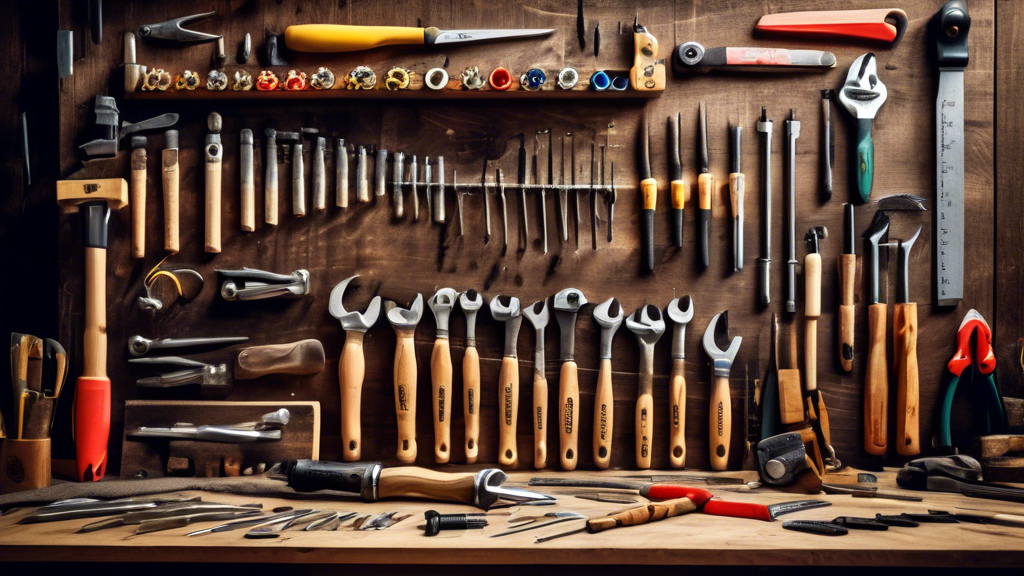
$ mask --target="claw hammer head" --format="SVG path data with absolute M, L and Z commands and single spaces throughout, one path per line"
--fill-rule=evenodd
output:
M 724 352 L 721 348 L 720 343 L 728 339 L 728 310 L 714 316 L 705 331 L 703 339 L 703 348 L 712 361 L 715 377 L 728 377 L 733 362 L 742 342 L 742 338 L 738 336 L 733 338 Z
M 339 320 L 344 331 L 352 331 L 364 333 L 376 323 L 379 318 L 381 306 L 381 296 L 375 296 L 369 304 L 365 312 L 361 313 L 355 311 L 349 312 L 344 308 L 343 301 L 344 294 L 349 284 L 359 276 L 355 275 L 337 284 L 332 290 L 329 301 L 329 311 L 333 317 Z
M 517 345 L 518 333 L 522 322 L 521 305 L 520 300 L 515 297 L 504 295 L 498 295 L 491 300 L 490 307 L 493 318 L 498 321 L 504 322 L 506 327 L 505 340 L 505 357 L 517 357 Z
M 450 313 L 454 308 L 458 294 L 453 288 L 443 288 L 439 290 L 429 299 L 428 304 L 435 318 L 437 329 L 437 337 L 448 338 Z
M 672 357 L 676 359 L 685 359 L 685 333 L 686 325 L 693 319 L 693 309 L 692 298 L 688 295 L 678 298 L 673 299 L 666 308 L 666 314 L 674 323 L 672 351 Z
M 599 357 L 602 359 L 610 359 L 614 334 L 623 322 L 624 314 L 621 306 L 619 302 L 616 298 L 612 298 L 596 306 L 593 312 L 593 316 L 597 324 L 601 327 L 600 346 L 600 353 Z
M 387 311 L 386 315 L 389 322 L 395 330 L 408 329 L 415 329 L 422 317 L 423 311 L 423 299 L 422 294 L 418 294 L 409 309 L 398 307 L 396 303 L 392 301 L 388 301 L 385 305 Z

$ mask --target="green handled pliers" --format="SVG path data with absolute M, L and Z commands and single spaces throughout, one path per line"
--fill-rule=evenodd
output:
M 952 451 L 951 424 L 951 410 L 957 386 L 966 370 L 973 382 L 975 376 L 983 377 L 982 387 L 974 392 L 984 395 L 985 409 L 985 434 L 999 433 L 1005 428 L 1006 418 L 1002 398 L 995 381 L 994 371 L 996 366 L 996 360 L 991 344 L 991 329 L 980 313 L 972 309 L 967 313 L 958 330 L 956 352 L 948 364 L 950 378 L 944 392 L 939 423 L 939 450 Z M 971 346 L 972 338 L 975 334 L 973 350 Z

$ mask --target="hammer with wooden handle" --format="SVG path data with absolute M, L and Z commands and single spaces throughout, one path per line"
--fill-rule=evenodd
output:
M 394 301 L 388 301 L 385 306 L 387 310 L 386 315 L 397 336 L 393 377 L 394 381 L 396 414 L 398 426 L 398 446 L 396 457 L 402 464 L 415 462 L 417 451 L 415 418 L 416 414 L 417 368 L 414 339 L 416 327 L 423 315 L 423 296 L 418 294 L 409 309 L 400 308 Z
M 179 163 L 178 130 L 167 130 L 164 134 L 165 143 L 161 154 L 164 219 L 164 249 L 171 254 L 177 254 L 180 248 L 179 233 Z
M 209 132 L 206 137 L 204 150 L 205 156 L 205 251 L 211 253 L 221 253 L 221 195 L 223 150 L 221 142 L 222 117 L 214 111 L 207 118 Z
M 103 478 L 107 462 L 107 444 L 109 437 L 111 403 L 110 396 L 110 381 L 107 375 L 106 284 L 106 256 L 110 210 L 122 208 L 128 204 L 128 183 L 123 179 L 105 179 L 101 180 L 67 180 L 57 182 L 57 201 L 65 213 L 80 212 L 84 220 L 85 270 L 85 328 L 83 340 L 83 371 L 76 384 L 74 423 L 78 480 L 83 481 L 95 481 Z

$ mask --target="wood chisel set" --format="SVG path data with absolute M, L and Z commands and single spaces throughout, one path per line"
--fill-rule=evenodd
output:
M 930 209 L 927 200 L 903 193 L 872 199 L 875 159 L 872 127 L 890 97 L 885 82 L 894 71 L 869 51 L 851 60 L 839 87 L 812 91 L 820 124 L 815 201 L 844 221 L 835 282 L 823 288 L 824 254 L 834 243 L 823 224 L 797 228 L 797 185 L 811 176 L 798 171 L 803 111 L 758 106 L 723 126 L 705 101 L 658 116 L 648 110 L 657 99 L 640 100 L 635 143 L 621 143 L 622 126 L 592 131 L 570 120 L 519 126 L 499 142 L 516 151 L 516 176 L 497 167 L 504 156 L 462 145 L 456 154 L 355 140 L 307 123 L 242 128 L 229 136 L 220 112 L 208 112 L 202 145 L 179 138 L 177 113 L 124 122 L 113 96 L 95 96 L 95 137 L 79 147 L 91 163 L 130 155 L 130 178 L 59 180 L 56 199 L 64 212 L 80 214 L 85 252 L 85 326 L 74 410 L 77 479 L 81 482 L 103 480 L 110 459 L 111 383 L 107 375 L 107 251 L 111 211 L 131 206 L 131 266 L 147 256 L 146 227 L 151 212 L 163 214 L 161 256 L 182 253 L 181 238 L 202 227 L 203 251 L 214 264 L 236 245 L 223 239 L 225 195 L 238 193 L 240 232 L 277 234 L 282 227 L 280 180 L 289 181 L 292 218 L 370 208 L 389 209 L 392 224 L 423 219 L 466 236 L 465 194 L 482 201 L 484 244 L 492 242 L 492 209 L 501 219 L 501 262 L 509 262 L 510 194 L 521 252 L 549 253 L 549 245 L 579 247 L 587 204 L 592 251 L 613 241 L 615 205 L 630 193 L 614 247 L 634 255 L 637 288 L 686 249 L 685 210 L 696 202 L 693 263 L 700 274 L 728 260 L 719 295 L 737 295 L 726 284 L 750 273 L 751 307 L 764 321 L 772 304 L 768 367 L 736 358 L 760 353 L 765 343 L 730 331 L 729 313 L 721 303 L 700 304 L 714 311 L 699 337 L 707 382 L 687 384 L 686 335 L 697 305 L 689 294 L 624 310 L 626 292 L 591 303 L 582 290 L 543 280 L 548 296 L 531 303 L 462 278 L 422 293 L 408 282 L 378 285 L 363 309 L 346 308 L 362 269 L 329 277 L 316 262 L 295 270 L 219 269 L 218 307 L 255 310 L 253 301 L 286 298 L 304 301 L 302 327 L 320 326 L 328 319 L 311 314 L 314 288 L 333 285 L 326 309 L 345 333 L 338 366 L 341 442 L 321 461 L 319 403 L 223 403 L 236 382 L 272 376 L 276 384 L 323 371 L 327 354 L 317 338 L 215 351 L 247 342 L 251 335 L 153 337 L 143 328 L 126 342 L 139 388 L 174 395 L 174 406 L 135 400 L 126 409 L 122 477 L 162 477 L 169 485 L 200 489 L 222 474 L 218 490 L 265 496 L 346 493 L 367 502 L 412 498 L 474 506 L 482 512 L 451 514 L 429 509 L 420 527 L 426 537 L 461 529 L 503 538 L 565 523 L 565 532 L 540 534 L 536 542 L 697 514 L 768 521 L 830 504 L 818 499 L 765 504 L 732 500 L 693 484 L 724 492 L 793 486 L 807 492 L 920 501 L 916 494 L 878 491 L 876 476 L 844 465 L 834 443 L 818 371 L 828 357 L 844 379 L 863 362 L 863 451 L 880 462 L 889 452 L 889 418 L 895 414 L 895 454 L 906 459 L 921 454 L 917 314 L 909 273 L 922 230 L 890 240 L 890 221 Z M 637 15 L 624 29 L 632 33 L 632 67 L 622 70 L 561 58 L 518 69 L 486 62 L 429 67 L 418 53 L 406 65 L 371 59 L 355 66 L 342 55 L 388 46 L 421 46 L 428 54 L 477 41 L 547 43 L 556 28 L 462 30 L 306 23 L 267 33 L 259 67 L 249 66 L 253 39 L 245 33 L 232 69 L 226 66 L 225 36 L 185 28 L 213 12 L 142 25 L 124 34 L 124 98 L 158 102 L 163 99 L 317 98 L 408 93 L 447 98 L 605 98 L 614 94 L 658 96 L 670 81 L 702 72 L 827 72 L 841 64 L 835 53 L 811 49 L 711 46 L 690 39 L 666 51 Z M 128 499 L 59 501 L 24 515 L 20 524 L 90 518 L 78 533 L 129 526 L 139 535 L 209 521 L 188 537 L 245 529 L 245 538 L 277 538 L 285 531 L 383 530 L 414 514 L 300 505 L 278 508 L 156 496 L 143 490 Z M 992 330 L 974 309 L 963 320 L 945 382 L 937 451 L 957 453 L 950 412 L 963 373 L 984 396 L 986 428 L 974 447 L 982 463 L 965 456 L 914 459 L 900 474 L 900 487 L 1020 502 L 1020 492 L 986 484 L 982 473 L 1009 474 L 998 460 L 1024 444 L 1006 434 L 1009 417 L 993 375 Z M 951 0 L 934 16 L 929 41 L 939 66 L 935 251 L 938 306 L 956 305 L 963 297 L 963 81 L 970 21 L 965 0 Z M 17 334 L 12 346 L 14 409 L 0 412 L 8 446 L 46 438 L 69 362 L 58 343 Z M 768 14 L 755 25 L 759 34 L 864 39 L 884 48 L 901 42 L 910 20 L 899 8 Z M 391 447 L 364 441 L 364 383 L 369 363 L 389 353 L 365 337 L 385 320 L 394 333 L 391 379 L 396 431 Z M 707 463 L 715 473 L 743 467 L 748 477 L 683 474 L 620 477 L 606 472 L 626 450 L 639 471 L 666 460 L 676 472 L 687 467 L 687 400 L 706 392 Z M 978 514 L 911 513 L 793 519 L 781 527 L 824 535 L 914 527 L 921 523 L 991 522 Z M 165 258 L 142 277 L 138 308 L 152 317 L 171 303 L 195 300 L 205 282 L 198 270 L 168 265 Z M 417 353 L 425 307 L 435 321 L 428 369 L 434 465 L 497 463 L 498 467 L 455 472 L 423 469 L 417 411 L 423 403 Z M 634 371 L 611 352 L 623 324 L 639 354 L 629 447 L 616 438 L 614 376 Z M 135 40 L 156 44 L 216 43 L 211 69 L 205 72 L 140 65 Z M 482 381 L 476 326 L 485 309 L 504 330 L 496 381 Z M 590 457 L 596 477 L 568 475 L 533 477 L 528 486 L 554 488 L 557 496 L 506 483 L 506 469 L 586 468 Z M 525 317 L 533 331 L 531 407 L 520 411 L 519 334 Z M 582 344 L 599 360 L 593 381 L 576 363 L 579 317 L 592 316 L 600 336 Z M 151 133 L 160 133 L 161 211 L 146 207 Z M 836 169 L 833 108 L 841 108 L 852 126 L 848 170 Z M 527 514 L 534 507 L 566 505 L 567 496 L 630 507 L 598 514 L 565 509 Z M 746 249 L 746 192 L 756 183 L 759 251 Z M 558 328 L 558 392 L 548 394 L 546 330 Z M 182 182 L 196 181 L 202 223 L 182 220 Z M 772 237 L 784 240 L 781 300 L 773 303 Z M 594 386 L 590 441 L 581 441 L 581 390 Z M 781 139 L 781 203 L 772 189 L 776 122 Z M 671 361 L 666 406 L 655 391 L 656 367 Z M 453 407 L 461 396 L 464 447 L 453 449 Z M 202 175 L 184 180 L 179 161 L 185 151 L 202 163 Z M 533 454 L 519 454 L 520 414 L 528 414 Z M 896 252 L 892 317 L 885 300 L 889 252 Z M 744 132 L 760 157 L 756 180 L 743 160 Z M 686 133 L 694 134 L 694 181 L 684 176 Z M 822 335 L 823 305 L 836 307 L 838 333 Z M 730 381 L 743 377 L 743 414 L 735 418 Z M 850 200 L 831 204 L 835 183 L 848 171 Z M 580 2 L 576 34 L 582 51 L 591 37 Z M 611 149 L 636 150 L 635 183 L 622 158 Z M 854 207 L 871 205 L 874 215 L 867 227 L 856 225 Z M 658 208 L 668 204 L 668 238 L 659 238 Z M 502 508 L 514 508 L 506 527 L 491 529 Z M 858 243 L 865 289 L 857 301 Z M 598 24 L 591 41 L 595 63 L 602 40 Z M 554 205 L 554 240 L 549 239 L 549 194 Z M 890 378 L 897 388 L 895 411 L 889 409 Z M 729 244 L 728 259 L 715 253 L 720 238 Z M 225 183 L 224 166 L 237 171 L 237 183 Z M 465 337 L 452 336 L 461 309 Z M 782 214 L 782 235 L 771 226 L 776 213 Z M 188 386 L 202 402 L 182 401 Z M 835 338 L 820 355 L 818 340 Z M 308 54 L 329 55 L 311 65 Z M 547 444 L 557 434 L 557 456 Z

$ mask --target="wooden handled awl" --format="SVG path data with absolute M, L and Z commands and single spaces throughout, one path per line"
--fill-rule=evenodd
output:
M 843 240 L 843 252 L 837 256 L 837 263 L 839 282 L 839 331 L 840 339 L 839 344 L 840 364 L 846 372 L 852 371 L 852 364 L 855 337 L 854 324 L 855 315 L 854 286 L 856 271 L 854 209 L 852 204 L 846 203 L 844 207 Z
M 714 470 L 726 470 L 728 463 L 732 422 L 731 415 L 731 399 L 729 387 L 729 373 L 743 339 L 737 335 L 730 341 L 726 350 L 722 351 L 721 346 L 728 337 L 728 310 L 715 315 L 705 331 L 702 342 L 705 351 L 712 363 L 713 371 L 709 434 L 710 454 L 711 465 Z
M 534 379 L 533 384 L 533 411 L 531 415 L 534 433 L 534 467 L 540 469 L 546 467 L 547 457 L 547 436 L 548 388 L 546 376 L 545 343 L 545 329 L 549 321 L 549 313 L 545 299 L 541 300 L 523 310 L 523 314 L 535 329 Z
M 164 249 L 173 255 L 179 251 L 179 165 L 178 130 L 167 130 L 164 135 L 165 143 L 161 154 L 164 221 Z
M 110 431 L 111 393 L 107 369 L 106 282 L 106 257 L 110 209 L 119 209 L 128 204 L 128 183 L 123 179 L 57 181 L 57 201 L 64 212 L 80 212 L 84 220 L 83 226 L 85 253 L 85 328 L 83 340 L 83 371 L 76 384 L 74 422 L 78 481 L 97 481 L 104 477 L 107 461 L 107 447 Z
M 218 254 L 221 250 L 221 198 L 223 149 L 221 142 L 222 117 L 214 111 L 207 118 L 209 132 L 206 137 L 204 152 L 205 156 L 205 251 Z
M 693 317 L 693 303 L 690 295 L 672 300 L 666 310 L 666 315 L 674 323 L 673 330 L 672 356 L 673 360 L 669 394 L 670 442 L 669 458 L 671 466 L 676 469 L 685 468 L 686 454 L 685 429 L 686 397 L 685 366 L 685 333 L 686 327 Z
M 655 345 L 665 331 L 665 323 L 659 308 L 651 304 L 636 310 L 626 321 L 626 327 L 635 334 L 640 350 L 640 369 L 635 418 L 636 460 L 637 468 L 648 470 L 651 466 L 654 423 L 653 392 L 653 362 Z
M 145 257 L 146 229 L 146 212 L 147 154 L 146 145 L 148 139 L 144 136 L 132 136 L 131 141 L 132 152 L 130 162 L 131 169 L 130 198 L 132 217 L 132 258 L 141 258 Z
M 577 367 L 574 357 L 574 342 L 577 311 L 588 302 L 583 293 L 576 288 L 568 288 L 557 293 L 553 300 L 553 307 L 560 329 L 560 358 L 562 362 L 559 383 L 559 416 L 560 462 L 564 470 L 575 470 L 578 457 L 578 435 L 579 389 Z
M 505 466 L 514 466 L 518 461 L 516 438 L 518 411 L 519 379 L 517 349 L 518 334 L 522 322 L 521 305 L 519 299 L 514 297 L 500 295 L 493 298 L 490 304 L 492 316 L 496 321 L 505 322 L 505 338 L 504 353 L 499 374 L 498 392 L 499 429 L 499 462 Z
M 451 449 L 451 428 L 452 376 L 453 372 L 449 341 L 449 322 L 451 313 L 455 306 L 458 293 L 452 288 L 441 288 L 428 300 L 428 304 L 435 318 L 436 324 L 436 337 L 431 357 L 432 402 L 435 444 L 435 462 L 442 464 L 450 461 Z
M 595 321 L 600 327 L 599 370 L 595 394 L 593 436 L 593 456 L 595 464 L 599 469 L 606 469 L 610 466 L 614 425 L 614 398 L 612 384 L 612 344 L 615 333 L 622 324 L 624 314 L 618 299 L 612 298 L 595 307 L 593 314 Z
M 409 309 L 399 308 L 392 300 L 385 304 L 387 311 L 386 315 L 397 336 L 393 376 L 394 382 L 396 414 L 398 427 L 398 446 L 396 456 L 401 463 L 411 463 L 415 461 L 417 453 L 416 428 L 415 424 L 416 414 L 417 368 L 414 339 L 416 328 L 423 314 L 423 297 L 418 293 Z
M 239 167 L 240 173 L 240 195 L 241 229 L 245 232 L 252 232 L 255 228 L 255 194 L 253 140 L 253 135 L 251 129 L 242 129 L 240 137 L 241 142 Z
M 463 360 L 463 402 L 465 425 L 465 448 L 467 463 L 475 463 L 479 453 L 480 410 L 480 361 L 477 349 L 475 332 L 477 312 L 482 308 L 483 299 L 477 291 L 471 289 L 460 296 L 459 302 L 466 319 L 466 331 L 465 354 Z
M 828 416 L 824 401 L 817 389 L 817 324 L 821 314 L 821 273 L 822 265 L 819 250 L 819 240 L 827 237 L 827 227 L 813 227 L 806 233 L 805 240 L 808 244 L 808 251 L 804 263 L 805 289 L 805 359 L 805 380 L 807 413 L 809 420 L 818 421 L 826 443 L 830 443 Z M 824 445 L 821 452 L 827 452 Z
M 357 276 L 352 276 L 333 287 L 329 301 L 329 313 L 340 321 L 345 334 L 345 342 L 339 364 L 339 377 L 341 392 L 341 414 L 342 456 L 345 461 L 355 461 L 361 458 L 361 394 L 365 371 L 365 361 L 363 349 L 364 334 L 378 321 L 381 307 L 381 297 L 376 296 L 372 298 L 364 313 L 348 312 L 343 305 L 343 297 L 348 286 Z
M 894 369 L 896 373 L 898 388 L 897 392 L 896 433 L 897 453 L 902 456 L 913 456 L 920 453 L 919 407 L 919 377 L 917 351 L 917 303 L 909 301 L 909 257 L 912 246 L 919 236 L 921 228 L 908 240 L 899 242 L 896 287 L 896 302 L 894 306 L 893 319 Z
M 878 210 L 864 235 L 867 242 L 868 249 L 866 270 L 868 279 L 868 343 L 864 393 L 864 448 L 867 453 L 877 456 L 885 455 L 887 447 L 888 387 L 888 372 L 886 342 L 887 305 L 880 301 L 880 246 L 889 229 L 889 217 L 883 212 Z

